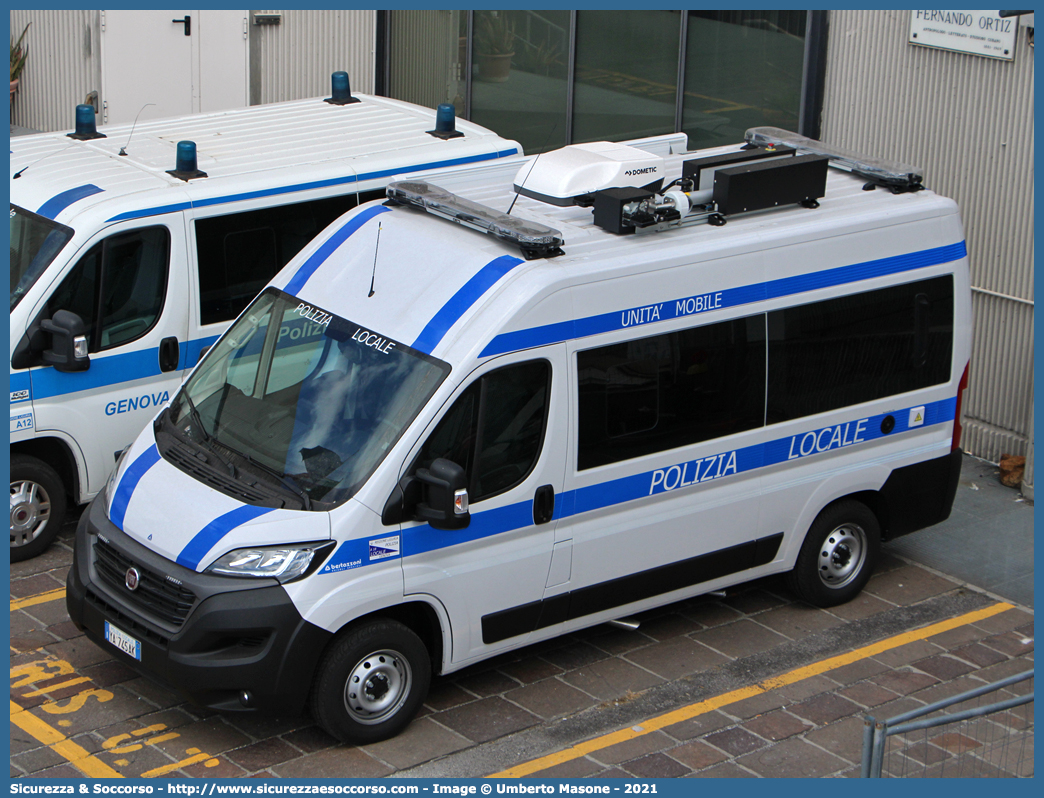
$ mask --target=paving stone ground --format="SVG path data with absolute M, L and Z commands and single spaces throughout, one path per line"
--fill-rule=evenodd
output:
M 93 761 L 129 777 L 370 777 L 424 775 L 487 775 L 655 717 L 710 694 L 722 694 L 894 634 L 997 602 L 997 598 L 932 570 L 886 553 L 863 595 L 847 605 L 822 611 L 794 600 L 778 578 L 761 580 L 718 597 L 706 596 L 644 614 L 636 631 L 600 626 L 510 653 L 444 678 L 436 678 L 420 715 L 399 738 L 362 748 L 340 745 L 305 719 L 213 714 L 184 704 L 175 695 L 141 677 L 79 634 L 68 620 L 62 600 L 31 603 L 11 611 L 12 702 L 54 731 L 71 739 Z M 858 777 L 864 715 L 886 718 L 1033 667 L 1033 610 L 1017 606 L 993 616 L 859 660 L 532 773 L 532 777 L 659 778 L 698 777 Z M 975 723 L 944 727 L 892 742 L 884 766 L 892 774 L 952 776 L 973 764 L 985 775 L 1032 775 L 1032 704 Z M 56 546 L 34 561 L 12 565 L 11 598 L 20 602 L 62 588 L 71 559 L 71 523 Z M 31 733 L 11 723 L 11 777 L 82 778 L 83 772 Z M 1032 689 L 1032 681 L 1008 687 L 1000 696 L 1020 695 Z

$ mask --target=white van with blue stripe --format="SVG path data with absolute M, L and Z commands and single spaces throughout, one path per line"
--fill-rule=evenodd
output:
M 618 144 L 577 145 L 512 164 L 389 185 L 387 201 L 365 204 L 340 218 L 284 268 L 208 353 L 178 393 L 124 455 L 107 488 L 80 520 L 67 590 L 69 616 L 92 640 L 200 705 L 227 711 L 311 712 L 324 729 L 346 742 L 369 743 L 402 730 L 422 703 L 430 678 L 551 637 L 771 574 L 785 574 L 798 597 L 821 607 L 848 601 L 872 574 L 880 543 L 947 518 L 960 470 L 960 407 L 970 354 L 970 291 L 965 240 L 956 204 L 923 188 L 918 169 L 855 156 L 776 129 L 755 128 L 745 145 L 663 155 Z
M 61 526 L 67 503 L 85 503 L 100 491 L 114 464 L 114 458 L 171 397 L 200 356 L 292 256 L 346 210 L 380 195 L 391 180 L 426 172 L 520 158 L 520 146 L 468 121 L 455 122 L 452 105 L 433 110 L 384 98 L 349 94 L 345 73 L 333 73 L 334 96 L 196 116 L 96 129 L 92 106 L 78 106 L 76 131 L 11 139 L 10 223 L 11 265 L 11 559 L 19 561 L 43 552 Z

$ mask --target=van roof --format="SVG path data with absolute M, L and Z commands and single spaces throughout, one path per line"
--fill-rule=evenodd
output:
M 107 137 L 84 141 L 73 140 L 64 133 L 48 133 L 11 139 L 11 203 L 66 224 L 85 210 L 103 207 L 105 221 L 149 215 L 183 207 L 217 204 L 273 194 L 287 194 L 310 189 L 325 189 L 335 195 L 368 178 L 383 179 L 416 171 L 522 155 L 521 146 L 480 126 L 458 119 L 455 128 L 465 135 L 443 140 L 426 133 L 435 128 L 435 110 L 386 98 L 357 94 L 358 103 L 334 105 L 317 98 L 184 117 L 142 121 L 134 125 L 115 125 L 98 128 Z M 198 166 L 208 177 L 184 181 L 166 173 L 175 168 L 177 142 L 184 140 L 196 142 Z
M 956 203 L 927 190 L 895 195 L 886 189 L 864 190 L 865 179 L 829 168 L 826 193 L 816 210 L 796 205 L 732 216 L 724 226 L 694 224 L 652 233 L 615 235 L 594 225 L 591 208 L 556 206 L 513 193 L 512 184 L 521 164 L 501 164 L 430 179 L 441 188 L 522 220 L 539 223 L 562 232 L 564 255 L 525 261 L 518 247 L 413 208 L 371 203 L 347 213 L 288 264 L 273 283 L 309 303 L 452 363 L 620 328 L 621 313 L 719 290 L 750 290 L 759 297 L 772 278 L 803 279 L 811 274 L 825 286 L 844 269 L 844 281 L 869 279 L 859 268 L 879 261 L 898 271 L 926 265 L 924 252 L 939 250 L 944 263 L 966 256 Z M 695 157 L 691 152 L 666 156 L 667 180 L 682 174 L 682 161 Z M 811 265 L 808 241 L 836 240 L 816 250 Z M 738 145 L 699 152 L 701 156 L 736 152 Z M 707 269 L 688 270 L 680 278 L 678 267 L 704 262 Z M 582 284 L 593 286 L 582 297 L 567 290 Z M 772 269 L 759 253 L 774 248 Z M 902 223 L 933 219 L 942 221 L 901 228 Z M 639 312 L 633 317 L 639 324 L 649 320 Z M 659 325 L 653 325 L 645 335 L 655 334 Z

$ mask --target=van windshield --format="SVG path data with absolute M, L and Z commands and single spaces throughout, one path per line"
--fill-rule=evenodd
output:
M 10 308 L 12 311 L 73 235 L 73 230 L 57 223 L 12 204 L 10 208 Z
M 414 349 L 271 288 L 258 297 L 213 348 L 172 402 L 169 417 L 178 438 L 219 457 L 226 470 L 221 479 L 253 484 L 260 480 L 269 487 L 298 496 L 281 505 L 324 510 L 349 498 L 363 484 L 448 374 L 450 366 Z

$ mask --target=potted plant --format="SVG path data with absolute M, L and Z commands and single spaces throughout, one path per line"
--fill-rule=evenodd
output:
M 515 26 L 513 21 L 508 18 L 504 12 L 490 11 L 476 13 L 475 32 L 475 55 L 478 68 L 478 79 L 487 82 L 504 82 L 509 78 L 511 61 L 514 55 L 515 37 Z
M 11 99 L 13 100 L 14 95 L 18 87 L 20 76 L 26 64 L 28 53 L 28 44 L 24 41 L 31 22 L 26 26 L 16 41 L 12 36 L 10 52 L 11 57 L 10 86 Z

